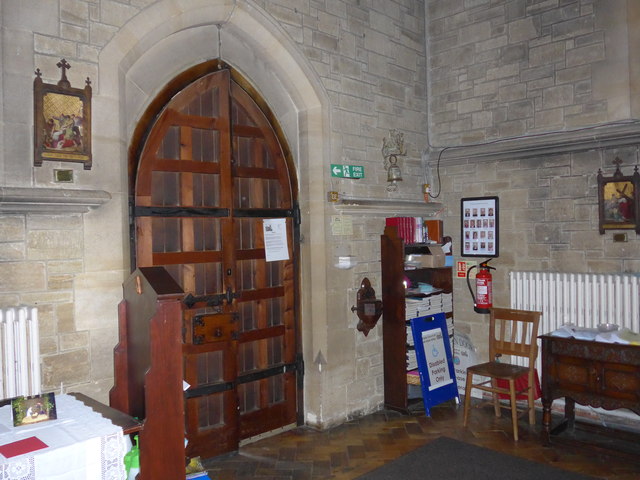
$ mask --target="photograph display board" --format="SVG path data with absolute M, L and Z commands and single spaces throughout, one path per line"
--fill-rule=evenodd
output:
M 461 256 L 484 257 L 499 257 L 499 201 L 498 197 L 477 197 L 473 198 L 461 198 Z
M 421 387 L 425 409 L 426 416 L 430 416 L 430 408 L 451 399 L 455 399 L 459 404 L 459 397 L 450 342 L 446 324 L 446 318 L 444 313 L 440 313 L 430 316 L 425 316 L 411 319 L 411 328 L 414 341 Z

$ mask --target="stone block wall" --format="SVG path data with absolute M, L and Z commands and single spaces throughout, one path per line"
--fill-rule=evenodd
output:
M 422 182 L 421 153 L 426 144 L 426 74 L 424 1 L 365 2 L 346 0 L 327 2 L 278 0 L 257 2 L 274 17 L 299 45 L 330 97 L 332 163 L 365 166 L 365 178 L 361 180 L 325 178 L 325 190 L 355 197 L 420 199 Z M 331 226 L 332 216 L 338 213 L 328 204 L 324 221 L 327 226 L 327 351 L 322 352 L 327 360 L 325 382 L 319 389 L 307 389 L 306 395 L 320 395 L 325 418 L 324 425 L 339 423 L 343 419 L 377 410 L 383 402 L 383 375 L 381 327 L 374 329 L 366 337 L 356 330 L 357 316 L 350 311 L 363 278 L 368 276 L 377 295 L 381 297 L 380 270 L 380 237 L 384 227 L 384 215 L 350 216 L 353 227 L 352 233 L 334 235 Z M 399 161 L 404 178 L 397 193 L 389 194 L 386 190 L 387 174 L 383 167 L 382 142 L 392 128 L 404 133 L 407 157 Z M 358 265 L 348 270 L 335 268 L 339 254 L 353 255 Z M 318 368 L 314 362 L 306 370 L 312 374 Z M 316 359 L 316 351 L 306 352 Z
M 444 215 L 445 231 L 454 237 L 454 255 L 460 257 L 460 198 L 497 195 L 500 199 L 500 256 L 491 262 L 494 267 L 494 306 L 509 306 L 509 271 L 522 270 L 573 272 L 640 272 L 640 241 L 633 230 L 627 230 L 627 242 L 614 242 L 612 230 L 600 236 L 598 229 L 597 173 L 600 168 L 609 177 L 614 171 L 613 159 L 620 157 L 624 175 L 631 175 L 638 159 L 637 76 L 638 59 L 633 55 L 637 44 L 629 36 L 637 27 L 637 2 L 610 2 L 598 0 L 494 1 L 467 2 L 430 0 L 427 7 L 429 50 L 429 127 L 432 171 L 440 160 L 440 180 L 433 179 L 434 191 L 442 190 L 439 199 L 446 207 Z M 488 316 L 475 314 L 465 279 L 455 280 L 456 329 L 470 334 L 485 359 Z M 601 137 L 601 130 L 630 128 L 631 134 L 614 135 L 605 141 L 589 140 Z
M 630 27 L 627 23 L 629 17 L 627 2 L 609 2 L 600 0 L 546 1 L 505 0 L 496 2 L 482 1 L 471 2 L 435 0 L 428 2 L 427 12 L 429 35 L 429 111 L 430 143 L 437 146 L 460 145 L 608 122 L 633 117 L 631 97 L 634 83 L 629 77 L 629 55 L 633 49 L 627 38 Z
M 184 68 L 217 56 L 216 24 L 222 25 L 222 57 L 231 63 L 266 47 L 253 38 L 233 38 L 249 29 L 250 22 L 271 30 L 267 51 L 254 61 L 260 74 L 248 79 L 268 100 L 280 87 L 264 84 L 290 75 L 287 69 L 269 70 L 292 60 L 326 102 L 319 106 L 321 122 L 307 126 L 309 137 L 288 138 L 297 163 L 307 143 L 321 142 L 329 154 L 313 159 L 317 164 L 296 163 L 298 178 L 314 177 L 299 186 L 303 206 L 320 203 L 321 215 L 311 217 L 303 207 L 303 231 L 311 232 L 309 225 L 325 224 L 321 238 L 304 236 L 302 250 L 324 250 L 327 261 L 320 275 L 303 265 L 301 274 L 305 294 L 314 296 L 313 302 L 323 302 L 322 316 L 301 318 L 305 335 L 307 420 L 322 427 L 338 423 L 350 416 L 377 410 L 382 402 L 382 342 L 377 330 L 366 337 L 356 330 L 357 317 L 350 311 L 363 276 L 368 276 L 379 294 L 379 238 L 385 218 L 353 216 L 353 234 L 333 235 L 330 228 L 331 216 L 337 213 L 325 200 L 327 190 L 360 197 L 421 199 L 421 153 L 426 143 L 426 106 L 425 3 L 421 0 L 358 1 L 272 0 L 86 0 L 1 1 L 3 71 L 0 77 L 2 90 L 0 164 L 3 187 L 94 189 L 110 193 L 110 202 L 87 214 L 34 216 L 20 213 L 2 216 L 0 236 L 0 300 L 3 305 L 36 302 L 41 307 L 43 364 L 46 388 L 74 388 L 105 402 L 112 381 L 111 352 L 116 342 L 117 304 L 121 296 L 121 283 L 129 272 L 126 150 L 135 124 L 152 96 Z M 46 162 L 42 167 L 33 168 L 32 123 L 32 85 L 35 67 L 42 69 L 44 82 L 55 83 L 61 75 L 55 65 L 63 57 L 73 66 L 67 75 L 72 86 L 82 86 L 86 77 L 92 79 L 94 160 L 91 172 L 71 163 Z M 400 161 L 404 179 L 395 195 L 387 192 L 381 151 L 383 139 L 394 128 L 404 133 L 408 156 Z M 310 119 L 308 113 L 296 111 L 298 97 L 270 105 L 288 135 Z M 365 166 L 365 178 L 357 181 L 330 178 L 329 162 Z M 334 253 L 345 246 L 357 257 L 357 266 L 350 270 L 336 269 Z M 165 62 L 133 63 L 162 42 Z M 61 186 L 53 181 L 54 168 L 73 169 L 74 184 Z M 315 363 L 319 344 L 326 362 L 321 371 Z M 309 198 L 309 189 L 322 191 L 322 199 Z M 7 281 L 23 271 L 22 280 Z
M 367 198 L 421 199 L 422 170 L 421 153 L 430 142 L 432 172 L 440 149 L 635 119 L 638 109 L 638 61 L 635 54 L 639 2 L 595 0 L 392 0 L 386 1 L 334 0 L 323 2 L 312 0 L 138 0 L 127 2 L 108 0 L 3 0 L 0 7 L 2 17 L 1 134 L 0 161 L 3 186 L 61 188 L 53 182 L 52 169 L 62 166 L 49 161 L 41 168 L 32 167 L 32 93 L 33 70 L 40 67 L 47 82 L 56 82 L 60 75 L 55 65 L 63 56 L 73 65 L 68 77 L 74 87 L 90 76 L 94 89 L 94 168 L 87 172 L 77 165 L 61 165 L 75 171 L 75 188 L 105 190 L 114 197 L 108 204 L 88 214 L 35 216 L 27 213 L 0 217 L 0 300 L 6 305 L 39 301 L 45 333 L 42 344 L 46 387 L 65 383 L 104 401 L 111 382 L 111 350 L 114 345 L 120 285 L 128 272 L 126 150 L 130 132 L 148 97 L 163 86 L 155 69 L 128 99 L 120 89 L 128 82 L 111 71 L 126 70 L 138 50 L 149 48 L 148 37 L 166 31 L 167 55 L 181 56 L 175 70 L 216 56 L 215 22 L 211 23 L 209 58 L 200 56 L 203 23 L 216 18 L 216 8 L 236 8 L 273 31 L 274 48 L 283 48 L 327 100 L 322 112 L 321 141 L 329 153 L 321 165 L 297 165 L 301 179 L 316 167 L 300 195 L 308 195 L 307 187 Z M 635 145 L 608 144 L 594 150 L 562 151 L 526 156 L 474 157 L 461 149 L 442 155 L 441 171 L 444 232 L 454 237 L 454 250 L 459 252 L 459 199 L 464 196 L 500 195 L 501 201 L 501 257 L 496 262 L 496 303 L 506 302 L 506 274 L 510 269 L 525 268 L 637 271 L 638 241 L 632 232 L 627 243 L 612 243 L 610 232 L 601 237 L 596 230 L 595 175 L 599 167 L 611 174 L 614 157 L 624 160 L 623 169 L 637 163 Z M 324 223 L 323 238 L 303 238 L 305 243 L 326 253 L 323 276 L 305 266 L 301 274 L 307 292 L 323 291 L 324 318 L 302 318 L 303 327 L 326 339 L 305 338 L 307 420 L 324 427 L 379 408 L 383 401 L 380 327 L 366 337 L 356 330 L 357 319 L 350 309 L 363 276 L 368 276 L 376 292 L 380 292 L 379 238 L 385 218 L 353 215 L 353 234 L 333 235 L 330 221 L 336 210 L 322 201 L 323 215 L 303 216 L 303 225 Z M 409 154 L 400 163 L 404 178 L 397 193 L 387 193 L 381 151 L 382 141 L 392 128 L 404 132 Z M 485 319 L 473 312 L 464 281 L 455 280 L 456 326 L 483 340 Z M 366 178 L 358 181 L 330 178 L 329 163 L 364 165 Z M 307 120 L 291 110 L 297 98 L 272 109 L 288 112 L 283 121 L 286 133 Z M 337 250 L 356 255 L 357 266 L 349 271 L 335 268 Z M 322 373 L 314 362 L 317 344 L 326 345 Z M 224 42 L 222 50 L 231 59 L 241 42 Z M 289 138 L 295 153 L 303 151 L 308 138 Z M 256 78 L 249 78 L 267 98 L 273 90 Z M 171 44 L 178 37 L 195 48 Z M 282 71 L 265 75 L 277 80 Z M 320 203 L 317 196 L 305 203 Z
M 602 236 L 598 230 L 599 224 L 597 186 L 597 172 L 601 168 L 605 176 L 611 176 L 615 170 L 612 160 L 619 158 L 624 162 L 621 169 L 625 175 L 632 175 L 634 166 L 639 164 L 635 146 L 505 161 L 466 162 L 441 166 L 444 193 L 442 201 L 448 206 L 445 216 L 445 232 L 453 232 L 455 256 L 460 260 L 460 198 L 475 196 L 498 196 L 500 200 L 500 256 L 492 260 L 494 285 L 494 305 L 509 307 L 510 303 L 509 271 L 544 271 L 610 273 L 640 273 L 640 239 L 633 230 L 620 231 L 608 230 Z M 454 284 L 456 330 L 471 334 L 481 356 L 486 354 L 488 315 L 475 314 L 465 279 L 455 279 Z M 627 233 L 627 242 L 614 242 L 613 233 Z
M 57 215 L 0 215 L 0 248 L 2 261 L 0 261 L 0 306 L 32 305 L 38 308 L 42 365 L 42 391 L 58 391 L 71 385 L 91 382 L 90 331 L 77 328 L 74 315 L 74 277 L 83 270 L 83 250 L 82 219 L 80 215 L 61 216 Z

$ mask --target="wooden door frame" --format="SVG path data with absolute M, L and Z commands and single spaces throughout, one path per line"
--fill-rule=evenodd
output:
M 161 112 L 174 96 L 199 79 L 205 76 L 223 69 L 229 70 L 232 81 L 241 87 L 255 102 L 271 125 L 280 144 L 289 173 L 293 210 L 300 213 L 299 204 L 298 179 L 294 161 L 283 131 L 276 117 L 266 102 L 250 82 L 232 67 L 219 59 L 212 59 L 193 66 L 179 74 L 169 81 L 151 101 L 136 124 L 128 149 L 128 192 L 129 214 L 130 270 L 134 271 L 136 267 L 135 202 L 135 191 L 139 162 L 146 141 Z M 301 313 L 300 270 L 300 218 L 295 218 L 293 232 L 294 286 L 294 315 L 296 326 L 296 356 L 298 365 L 303 365 Z M 304 425 L 304 368 L 299 368 L 297 376 L 297 396 L 296 400 L 297 424 Z

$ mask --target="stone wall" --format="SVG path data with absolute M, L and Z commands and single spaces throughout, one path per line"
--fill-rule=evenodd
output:
M 640 272 L 640 241 L 634 231 L 626 231 L 628 242 L 613 242 L 613 230 L 600 235 L 598 231 L 597 172 L 600 167 L 609 177 L 615 169 L 611 162 L 616 156 L 623 160 L 622 172 L 630 175 L 638 161 L 636 147 L 601 150 L 506 161 L 492 161 L 452 164 L 442 167 L 444 203 L 449 205 L 445 220 L 445 231 L 454 232 L 455 255 L 460 259 L 459 240 L 460 220 L 459 205 L 461 197 L 498 195 L 500 202 L 500 256 L 490 263 L 498 270 L 492 272 L 494 279 L 494 305 L 499 306 L 510 306 L 509 271 L 598 272 Z M 455 295 L 456 329 L 470 334 L 481 354 L 486 356 L 487 315 L 479 315 L 473 312 L 471 298 L 464 279 L 454 281 Z
M 1 305 L 37 305 L 41 335 L 40 346 L 43 357 L 42 367 L 43 387 L 46 391 L 70 383 L 86 382 L 90 380 L 89 331 L 76 328 L 73 312 L 73 276 L 83 270 L 82 251 L 82 220 L 79 215 L 65 216 L 53 216 L 28 215 L 0 217 L 2 260 L 0 264 Z
M 609 2 L 596 0 L 548 1 L 449 2 L 436 0 L 428 2 L 429 62 L 429 102 L 430 164 L 434 173 L 439 158 L 441 187 L 435 179 L 434 191 L 442 190 L 439 199 L 446 206 L 445 231 L 454 237 L 454 253 L 460 257 L 460 198 L 497 195 L 500 199 L 500 257 L 493 260 L 495 305 L 509 306 L 509 271 L 520 270 L 575 272 L 639 272 L 640 241 L 633 230 L 627 232 L 627 242 L 613 242 L 612 230 L 601 236 L 598 231 L 597 173 L 600 168 L 609 177 L 616 168 L 611 162 L 618 156 L 623 162 L 622 172 L 630 176 L 638 162 L 637 75 L 638 60 L 631 55 L 638 43 L 629 41 L 629 33 L 637 29 L 636 2 Z M 487 316 L 474 313 L 465 279 L 455 280 L 456 330 L 470 332 L 483 358 L 486 354 Z
M 630 81 L 629 71 L 632 48 L 628 41 L 627 2 L 610 2 L 599 0 L 551 1 L 478 1 L 470 2 L 437 0 L 428 2 L 429 46 L 429 109 L 430 141 L 433 146 L 458 145 L 601 123 L 633 117 L 631 97 L 634 83 Z
M 116 343 L 117 305 L 121 297 L 121 283 L 129 272 L 127 150 L 132 132 L 148 103 L 167 82 L 186 68 L 219 55 L 249 79 L 278 117 L 295 158 L 302 214 L 301 317 L 306 368 L 304 409 L 308 423 L 326 427 L 352 416 L 377 410 L 382 402 L 381 338 L 376 330 L 366 337 L 356 330 L 357 317 L 350 311 L 363 276 L 368 276 L 379 293 L 379 238 L 384 220 L 379 216 L 353 216 L 353 233 L 333 236 L 330 220 L 339 213 L 326 201 L 328 190 L 362 197 L 421 199 L 421 152 L 426 142 L 426 72 L 424 2 L 419 0 L 373 2 L 354 0 L 268 0 L 130 0 L 2 0 L 2 92 L 0 165 L 3 186 L 32 188 L 77 189 L 109 192 L 112 200 L 87 213 L 63 214 L 3 213 L 0 217 L 0 304 L 37 303 L 41 310 L 44 389 L 76 389 L 105 402 L 112 382 L 112 349 Z M 42 70 L 44 82 L 55 83 L 60 77 L 56 63 L 63 57 L 72 65 L 67 77 L 73 86 L 82 86 L 89 76 L 93 87 L 93 168 L 86 172 L 79 164 L 48 162 L 35 169 L 32 162 L 32 84 L 36 67 Z M 395 195 L 388 194 L 381 150 L 383 138 L 394 128 L 404 133 L 409 155 L 400 162 L 404 179 Z M 364 165 L 366 178 L 356 181 L 330 178 L 329 163 Z M 335 268 L 336 252 L 345 248 L 356 254 L 358 265 L 349 271 Z M 55 168 L 73 169 L 74 184 L 56 184 L 52 176 Z M 216 25 L 220 25 L 220 53 Z
M 305 412 L 308 423 L 325 427 L 379 408 L 382 403 L 381 328 L 376 328 L 366 337 L 356 330 L 356 317 L 350 310 L 364 275 L 380 293 L 379 239 L 385 216 L 352 215 L 353 233 L 337 235 L 331 230 L 333 216 L 340 213 L 325 201 L 328 190 L 364 198 L 421 200 L 423 176 L 421 155 L 429 137 L 432 171 L 443 147 L 441 169 L 444 228 L 459 249 L 459 197 L 497 195 L 501 198 L 501 257 L 496 262 L 496 303 L 506 302 L 506 273 L 513 268 L 637 271 L 637 237 L 631 232 L 627 243 L 612 243 L 610 232 L 601 237 L 596 230 L 595 174 L 599 168 L 612 172 L 611 160 L 619 155 L 627 169 L 636 162 L 633 123 L 621 144 L 615 131 L 599 146 L 584 141 L 574 151 L 558 146 L 542 155 L 502 146 L 498 141 L 515 138 L 527 151 L 534 135 L 598 125 L 634 119 L 638 110 L 637 2 L 594 0 L 426 0 L 334 0 L 323 2 L 312 0 L 154 0 L 3 0 L 0 6 L 2 25 L 0 95 L 3 101 L 0 116 L 2 186 L 106 191 L 112 200 L 88 213 L 63 214 L 3 213 L 0 217 L 0 304 L 38 303 L 43 323 L 42 349 L 46 388 L 72 387 L 104 401 L 112 381 L 111 352 L 116 340 L 117 303 L 121 297 L 121 283 L 128 273 L 127 149 L 131 134 L 145 107 L 164 84 L 185 68 L 218 55 L 216 25 L 221 25 L 221 56 L 244 73 L 273 109 L 294 152 L 302 207 L 301 316 L 305 364 Z M 35 67 L 41 69 L 46 82 L 56 82 L 61 56 L 73 65 L 68 77 L 73 86 L 83 85 L 87 75 L 93 82 L 94 167 L 86 172 L 80 165 L 49 162 L 35 169 L 32 162 L 32 85 Z M 382 139 L 394 128 L 404 133 L 409 154 L 400 163 L 404 179 L 396 193 L 387 192 L 381 153 Z M 482 349 L 484 317 L 473 313 L 464 281 L 455 280 L 456 328 L 472 332 Z M 330 163 L 364 165 L 365 180 L 332 179 Z M 74 185 L 60 185 L 53 182 L 53 168 L 73 169 Z M 348 271 L 335 268 L 337 252 L 354 254 L 358 265 Z M 425 4 L 427 14 L 429 63 L 425 51 Z

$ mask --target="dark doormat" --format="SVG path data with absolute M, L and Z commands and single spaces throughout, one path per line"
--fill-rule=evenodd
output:
M 439 438 L 387 464 L 359 477 L 358 480 L 467 480 L 594 480 L 594 477 L 566 471 L 550 466 L 487 449 L 446 437 Z

